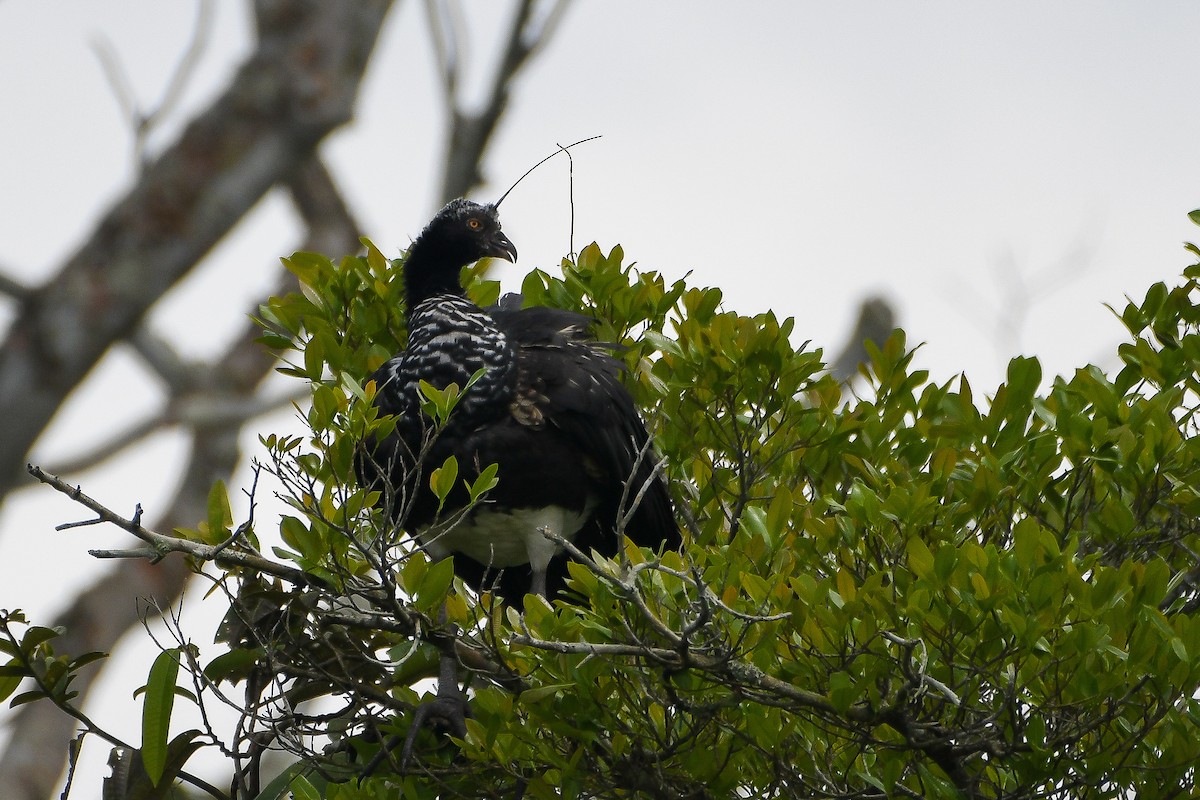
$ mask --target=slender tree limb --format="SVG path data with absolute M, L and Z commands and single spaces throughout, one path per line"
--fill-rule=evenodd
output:
M 191 394 L 172 399 L 167 407 L 157 414 L 134 422 L 91 448 L 50 466 L 47 471 L 57 475 L 78 473 L 96 467 L 165 428 L 179 426 L 196 429 L 239 427 L 263 415 L 299 403 L 308 397 L 307 390 L 297 390 L 290 393 L 276 396 L 212 396 L 200 393 Z
M 213 0 L 197 0 L 197 14 L 192 36 L 187 47 L 177 63 L 173 71 L 159 103 L 145 118 L 144 125 L 149 131 L 162 119 L 172 114 L 182 98 L 185 89 L 192 76 L 207 46 L 212 27 L 213 9 L 214 5 Z
M 12 277 L 8 269 L 0 268 L 0 295 L 19 301 L 24 301 L 31 295 L 34 289 Z
M 183 558 L 171 558 L 154 565 L 143 559 L 123 559 L 113 570 L 79 593 L 74 602 L 52 624 L 66 628 L 57 643 L 63 653 L 108 652 L 129 629 L 143 621 L 136 598 L 146 598 L 153 608 L 169 608 L 178 600 L 193 573 Z M 10 723 L 23 734 L 11 740 L 0 758 L 0 786 L 6 787 L 4 800 L 46 800 L 53 795 L 67 755 L 66 744 L 75 734 L 73 721 L 51 706 L 30 703 L 20 709 Z M 191 441 L 191 453 L 177 493 L 155 527 L 163 531 L 192 526 L 205 516 L 208 491 L 217 479 L 227 480 L 241 459 L 237 425 L 224 428 L 194 430 Z M 287 182 L 295 207 L 310 229 L 303 249 L 327 252 L 352 252 L 359 246 L 360 228 L 343 201 L 326 167 L 312 158 L 288 175 Z M 256 342 L 258 327 L 248 321 L 244 332 L 221 358 L 207 382 L 251 395 L 275 365 L 275 357 Z M 102 662 L 85 668 L 73 685 L 82 703 L 99 672 Z M 290 274 L 279 268 L 279 293 L 295 288 Z
M 681 652 L 677 650 L 649 646 L 641 644 L 572 642 L 540 639 L 527 632 L 512 635 L 511 643 L 558 653 L 592 656 L 616 656 L 646 658 L 674 670 L 691 668 L 723 675 L 739 684 L 752 688 L 777 699 L 772 705 L 804 708 L 835 717 L 844 716 L 857 722 L 869 721 L 873 713 L 866 706 L 853 706 L 843 714 L 822 694 L 801 688 L 767 674 L 751 664 L 727 658 L 694 651 Z M 760 702 L 770 702 L 764 698 L 760 698 Z
M 149 112 L 142 111 L 127 75 L 114 48 L 105 37 L 94 38 L 92 46 L 122 112 L 128 120 L 133 137 L 134 161 L 143 170 L 147 165 L 147 140 L 157 125 L 175 109 L 206 47 L 211 28 L 213 0 L 198 0 L 196 21 L 191 39 L 175 68 L 157 106 Z
M 27 452 L 65 399 L 115 341 L 129 334 L 148 308 L 195 265 L 275 183 L 285 179 L 325 136 L 350 118 L 362 74 L 390 2 L 386 0 L 329 1 L 307 0 L 263 0 L 258 4 L 259 46 L 234 77 L 229 89 L 187 127 L 180 139 L 150 165 L 136 186 L 103 216 L 93 234 L 53 278 L 25 299 L 0 351 L 0 476 L 0 496 L 13 487 Z
M 146 325 L 142 324 L 128 337 L 127 341 L 144 363 L 173 391 L 194 387 L 196 364 L 190 364 L 180 357 L 173 346 L 150 330 Z
M 442 83 L 443 96 L 448 108 L 453 108 L 458 89 L 459 63 L 458 38 L 453 15 L 440 0 L 426 0 L 425 4 L 427 17 L 437 65 L 437 71 Z
M 495 71 L 483 108 L 477 112 L 465 112 L 456 96 L 447 92 L 450 117 L 449 147 L 441 184 L 440 196 L 443 203 L 466 194 L 484 181 L 480 167 L 483 154 L 507 106 L 511 87 L 522 68 L 539 48 L 543 47 L 556 29 L 566 7 L 566 1 L 557 2 L 555 8 L 541 20 L 536 13 L 537 0 L 521 0 L 509 29 L 500 62 Z
M 259 554 L 242 550 L 220 549 L 215 545 L 208 545 L 174 536 L 159 533 L 140 524 L 141 507 L 139 506 L 133 518 L 123 517 L 84 493 L 81 489 L 31 464 L 28 468 L 32 476 L 97 514 L 97 519 L 59 525 L 56 531 L 85 524 L 107 523 L 121 528 L 150 545 L 160 558 L 171 553 L 185 554 L 201 561 L 211 561 L 223 566 L 247 567 L 258 573 L 280 578 L 297 585 L 308 585 L 311 581 L 307 573 L 263 557 Z M 137 551 L 137 557 L 142 557 L 142 551 Z

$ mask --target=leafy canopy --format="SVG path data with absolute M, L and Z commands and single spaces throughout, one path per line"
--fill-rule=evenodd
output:
M 984 395 L 963 378 L 932 384 L 900 331 L 871 350 L 860 387 L 852 394 L 824 373 L 820 352 L 792 344 L 793 320 L 723 311 L 720 291 L 669 283 L 591 245 L 557 277 L 535 270 L 521 286 L 526 303 L 580 310 L 596 317 L 599 338 L 624 343 L 628 382 L 654 432 L 689 537 L 683 552 L 661 557 L 628 545 L 616 560 L 578 553 L 570 599 L 527 599 L 523 615 L 455 585 L 448 563 L 430 563 L 375 507 L 380 498 L 356 485 L 352 467 L 362 439 L 392 429 L 370 406 L 375 387 L 363 378 L 401 347 L 405 334 L 399 260 L 389 261 L 376 249 L 338 263 L 307 253 L 286 260 L 304 290 L 263 307 L 264 341 L 287 355 L 284 371 L 312 385 L 307 438 L 264 436 L 272 471 L 283 481 L 294 512 L 281 519 L 276 571 L 226 565 L 220 580 L 232 607 L 215 656 L 201 663 L 187 647 L 170 651 L 204 676 L 207 693 L 251 686 L 237 748 L 265 728 L 298 764 L 259 795 L 338 798 L 513 797 L 1071 797 L 1186 796 L 1195 788 L 1200 707 L 1200 447 L 1195 414 L 1200 391 L 1200 263 L 1187 269 L 1178 286 L 1156 285 L 1117 315 L 1130 333 L 1114 375 L 1091 365 L 1047 383 L 1036 358 L 1013 358 L 1005 383 Z M 399 776 L 393 742 L 405 733 L 433 661 L 431 648 L 456 638 L 474 676 L 468 733 L 460 743 L 421 734 L 416 766 Z M 53 696 L 70 667 L 41 628 L 9 636 L 0 689 L 15 692 L 17 676 L 42 675 L 39 691 Z M 251 532 L 235 530 L 220 486 L 191 541 L 257 553 Z M 451 415 L 462 388 L 426 389 L 426 410 L 440 424 Z M 286 695 L 291 707 L 318 696 L 334 697 L 335 713 L 280 715 L 277 701 Z M 424 464 L 430 485 L 444 497 L 460 478 L 457 464 Z M 471 297 L 486 306 L 499 291 L 477 271 L 469 275 Z M 479 502 L 502 475 L 492 471 L 469 487 Z M 153 765 L 161 773 L 167 733 L 159 718 Z

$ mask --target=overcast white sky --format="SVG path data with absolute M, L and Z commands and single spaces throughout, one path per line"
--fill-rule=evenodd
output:
M 485 169 L 493 182 L 479 196 L 492 199 L 554 145 L 601 133 L 604 138 L 577 151 L 575 163 L 576 241 L 621 245 L 642 267 L 724 289 L 728 309 L 797 317 L 797 338 L 837 349 L 862 298 L 881 293 L 894 303 L 911 343 L 925 342 L 917 362 L 943 380 L 965 370 L 981 394 L 995 387 L 1011 354 L 1038 354 L 1050 374 L 1106 358 L 1123 333 L 1103 304 L 1121 305 L 1157 280 L 1172 281 L 1190 261 L 1180 242 L 1200 237 L 1185 215 L 1200 204 L 1200 108 L 1194 87 L 1200 4 L 1192 2 L 659 2 L 583 0 L 570 10 L 549 49 L 524 73 Z M 131 185 L 130 134 L 88 43 L 101 36 L 117 49 L 143 105 L 153 106 L 190 34 L 195 4 L 160 0 L 4 0 L 0 10 L 0 270 L 32 284 L 46 279 L 89 233 L 100 210 Z M 419 231 L 433 210 L 436 143 L 443 121 L 421 2 L 399 2 L 374 60 L 355 123 L 328 143 L 325 152 L 372 240 L 396 253 Z M 154 326 L 189 355 L 218 353 L 278 257 L 296 248 L 299 233 L 283 197 L 273 195 L 153 317 Z M 80 514 L 39 490 L 11 501 L 0 517 L 0 607 L 22 605 L 43 622 L 66 600 L 70 583 L 92 573 L 85 549 L 121 539 L 96 528 L 54 535 L 51 525 Z M 538 170 L 504 204 L 504 223 L 522 258 L 500 274 L 512 288 L 532 266 L 553 269 L 568 247 L 566 161 Z M 47 460 L 156 405 L 159 389 L 118 352 L 92 378 L 39 449 Z M 167 433 L 86 482 L 86 489 L 118 508 L 161 506 L 174 488 L 163 480 L 182 459 L 177 437 Z M 218 0 L 212 39 L 180 109 L 151 144 L 161 144 L 221 87 L 249 46 L 248 15 L 243 0 Z M 465 0 L 473 76 L 485 73 L 509 3 Z M 139 685 L 147 665 L 135 663 L 122 687 Z M 1001 333 L 1000 321 L 1022 319 L 1019 331 Z

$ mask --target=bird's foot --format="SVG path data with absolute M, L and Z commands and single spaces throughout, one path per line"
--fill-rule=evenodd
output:
M 465 698 L 456 688 L 454 695 L 440 694 L 432 699 L 421 702 L 415 709 L 411 725 L 403 741 L 397 736 L 389 738 L 371 760 L 367 763 L 359 777 L 360 781 L 372 776 L 384 762 L 391 760 L 396 748 L 400 746 L 399 761 L 392 761 L 399 775 L 406 774 L 412 762 L 417 736 L 422 729 L 427 728 L 436 733 L 462 738 L 466 733 L 466 719 L 470 713 Z
M 466 736 L 466 720 L 469 715 L 469 710 L 465 696 L 455 686 L 452 693 L 447 693 L 440 690 L 437 697 L 422 702 L 416 709 L 401 751 L 399 765 L 402 774 L 406 772 L 412 760 L 416 739 L 420 731 L 427 727 L 436 733 L 446 734 L 460 739 Z

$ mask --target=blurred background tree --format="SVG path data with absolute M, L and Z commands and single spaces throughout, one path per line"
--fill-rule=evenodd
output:
M 18 308 L 0 350 L 0 406 L 8 421 L 0 435 L 0 492 L 6 494 L 26 483 L 22 475 L 30 450 L 67 399 L 110 349 L 124 344 L 168 391 L 163 406 L 128 425 L 109 426 L 103 417 L 91 418 L 100 442 L 55 468 L 69 475 L 93 468 L 165 427 L 174 425 L 188 433 L 189 451 L 175 494 L 153 523 L 162 530 L 192 526 L 205 516 L 206 500 L 214 481 L 227 481 L 244 456 L 239 440 L 243 427 L 263 413 L 291 402 L 264 388 L 276 359 L 255 341 L 259 330 L 248 319 L 228 349 L 208 362 L 190 362 L 142 323 L 146 315 L 180 281 L 205 265 L 209 253 L 274 189 L 286 189 L 305 237 L 290 248 L 337 253 L 356 252 L 362 231 L 321 154 L 322 141 L 352 120 L 361 84 L 392 2 L 264 0 L 252 4 L 257 44 L 218 96 L 188 122 L 174 141 L 154 153 L 146 140 L 172 111 L 205 44 L 213 3 L 202 1 L 191 46 L 181 54 L 176 73 L 160 106 L 147 112 L 129 94 L 118 55 L 103 45 L 98 51 L 131 123 L 139 172 L 135 184 L 102 214 L 91 235 L 66 262 L 40 285 L 27 287 L 9 279 L 4 287 Z M 568 3 L 539 4 L 529 0 L 513 5 L 489 93 L 481 111 L 465 110 L 459 95 L 457 48 L 467 46 L 436 21 L 446 11 L 431 2 L 431 35 L 438 47 L 450 120 L 444 131 L 444 172 L 438 194 L 448 198 L 466 194 L 480 183 L 482 155 L 506 112 L 511 84 L 552 30 Z M 112 651 L 123 634 L 146 613 L 140 597 L 159 610 L 169 608 L 181 595 L 191 573 L 179 559 L 156 564 L 118 561 L 96 582 L 81 589 L 54 623 L 66 629 L 62 652 Z M 0 759 L 0 781 L 9 797 L 30 800 L 53 795 L 76 723 L 47 705 L 30 705 L 8 722 L 15 732 Z M 271 293 L 286 293 L 296 284 L 281 266 L 268 266 L 287 245 L 262 253 L 262 268 L 274 271 Z M 86 695 L 96 670 L 88 670 L 76 688 Z M 248 316 L 265 297 L 243 309 Z
M 228 481 L 245 456 L 239 439 L 248 423 L 297 399 L 271 389 L 272 355 L 255 343 L 257 328 L 247 320 L 224 352 L 203 362 L 190 359 L 143 321 L 165 295 L 191 274 L 206 267 L 208 254 L 275 190 L 286 190 L 304 239 L 261 252 L 262 270 L 273 270 L 269 294 L 286 293 L 295 283 L 282 267 L 269 267 L 272 257 L 291 249 L 352 254 L 363 232 L 320 150 L 326 137 L 353 120 L 361 84 L 393 3 L 253 2 L 256 44 L 220 94 L 187 122 L 174 140 L 155 148 L 151 143 L 178 111 L 178 102 L 210 38 L 214 3 L 199 2 L 195 27 L 158 105 L 147 110 L 133 94 L 118 51 L 99 38 L 96 53 L 130 127 L 137 181 L 99 217 L 91 235 L 41 284 L 28 286 L 8 277 L 3 288 L 16 305 L 13 322 L 0 348 L 0 406 L 8 421 L 0 433 L 0 490 L 4 495 L 28 483 L 23 470 L 32 448 L 76 389 L 113 348 L 127 349 L 166 389 L 162 404 L 136 419 L 109 424 L 108 417 L 89 417 L 90 445 L 48 466 L 69 477 L 96 468 L 168 427 L 187 433 L 187 455 L 173 496 L 152 522 L 160 530 L 191 526 L 204 516 L 207 496 L 215 480 Z M 466 98 L 463 56 L 472 47 L 452 6 L 428 2 L 428 36 L 437 58 L 445 118 L 440 135 L 443 166 L 436 191 L 437 202 L 470 193 L 482 183 L 485 151 L 504 120 L 516 80 L 550 39 L 570 3 L 522 1 L 511 6 L 503 29 L 494 32 L 499 57 L 484 81 L 484 96 Z M 90 585 L 68 590 L 74 597 L 54 622 L 69 632 L 59 645 L 62 652 L 114 651 L 120 638 L 147 613 L 139 598 L 162 610 L 179 599 L 191 575 L 182 562 L 170 560 L 154 565 L 119 561 Z M 0 759 L 0 784 L 20 788 L 21 800 L 52 796 L 62 771 L 75 723 L 46 705 L 23 707 L 8 724 L 21 735 L 12 737 Z M 85 695 L 98 670 L 89 669 L 76 687 Z M 249 316 L 266 294 L 244 307 Z M 847 348 L 848 364 L 862 348 Z M 119 375 L 125 363 L 106 362 Z M 136 379 L 117 378 L 126 388 Z
M 355 219 L 375 198 L 345 199 L 337 189 L 339 169 L 325 142 L 352 119 L 364 78 L 390 82 L 409 79 L 390 62 L 367 73 L 380 33 L 404 4 L 267 2 L 250 3 L 255 33 L 239 68 L 205 101 L 177 102 L 207 48 L 216 44 L 207 33 L 216 4 L 200 3 L 192 40 L 176 47 L 161 101 L 147 108 L 122 73 L 127 51 L 98 43 L 99 61 L 129 128 L 136 178 L 125 194 L 109 203 L 70 254 L 38 275 L 6 269 L 11 325 L 0 348 L 0 406 L 6 411 L 0 446 L 5 491 L 19 487 L 31 447 L 45 450 L 47 465 L 71 475 L 106 464 L 161 431 L 174 431 L 184 457 L 164 473 L 178 473 L 178 483 L 151 512 L 156 529 L 188 526 L 204 516 L 208 488 L 242 462 L 239 435 L 256 415 L 289 405 L 293 390 L 269 383 L 271 360 L 250 344 L 251 327 L 229 336 L 228 349 L 193 357 L 186 341 L 163 335 L 161 320 L 180 310 L 173 292 L 186 280 L 216 268 L 213 251 L 229 245 L 243 222 L 265 211 L 289 217 L 294 237 L 256 244 L 234 280 L 215 278 L 228 286 L 253 284 L 237 314 L 252 312 L 261 298 L 290 286 L 282 271 L 269 266 L 281 254 L 299 248 L 336 255 L 355 251 L 364 226 Z M 480 40 L 467 40 L 456 5 L 427 2 L 423 32 L 411 47 L 434 54 L 441 107 L 407 109 L 411 124 L 436 139 L 437 169 L 395 191 L 420 196 L 420 208 L 479 187 L 485 150 L 503 124 L 519 79 L 553 36 L 568 4 L 520 2 L 504 7 L 504 17 Z M 42 531 L 22 531 L 38 561 L 54 561 L 40 580 L 56 595 L 71 638 L 60 643 L 71 651 L 106 650 L 139 618 L 132 597 L 146 597 L 166 606 L 182 589 L 187 575 L 178 563 L 125 564 L 83 590 L 64 581 Z M 701 216 L 672 189 L 646 181 L 637 191 L 671 199 L 657 237 L 675 248 L 681 240 L 727 248 L 712 258 L 719 268 L 740 264 L 737 249 L 744 239 L 776 239 L 788 257 L 797 249 L 793 228 L 780 237 L 773 212 L 750 224 L 742 216 L 753 204 L 727 209 L 717 238 L 713 226 L 679 224 Z M 18 730 L 0 760 L 0 783 L 33 798 L 50 796 L 62 766 L 46 759 L 74 729 L 70 722 L 35 705 L 11 723 Z M 852 173 L 834 153 L 775 136 L 801 137 L 803 131 L 777 126 L 759 132 L 753 149 Z M 579 66 L 580 95 L 586 105 L 592 64 L 629 62 L 610 50 L 615 42 L 581 36 L 561 45 Z M 663 83 L 659 105 L 668 110 L 675 99 L 711 104 L 712 82 L 689 82 L 685 73 Z M 694 152 L 676 138 L 668 152 L 719 182 L 726 153 Z M 670 19 L 644 18 L 644 30 L 681 30 L 694 51 L 700 15 L 686 14 Z M 742 86 L 744 102 L 765 105 L 783 99 L 778 82 L 760 81 Z M 876 205 L 824 192 L 820 204 L 849 219 Z M 70 409 L 82 381 L 104 384 L 110 396 L 94 408 Z M 923 228 L 910 218 L 897 247 L 912 249 L 905 236 L 947 239 L 972 232 Z M 54 423 L 68 412 L 87 421 L 84 447 L 73 433 L 54 435 Z M 806 89 L 801 93 L 812 123 L 837 118 Z M 560 136 L 556 130 L 527 145 L 527 164 L 543 154 Z M 1147 127 L 1191 137 L 1189 125 L 1161 125 L 1149 109 L 1139 117 Z M 115 483 L 126 483 L 131 498 L 142 499 L 141 478 L 109 469 Z M 604 122 L 576 112 L 570 124 L 583 126 L 582 135 L 606 131 Z M 412 142 L 408 130 L 389 128 L 382 134 L 399 150 Z M 937 82 L 917 76 L 917 86 L 951 109 Z M 147 405 L 146 412 L 122 417 L 108 412 L 113 400 L 121 406 Z M 860 360 L 851 348 L 836 364 L 844 375 Z M 819 271 L 850 278 L 846 264 L 822 263 Z M 872 151 L 850 146 L 850 163 L 870 162 Z M 69 180 L 56 188 L 66 209 L 75 198 Z M 807 302 L 810 321 L 828 312 L 823 301 Z M 483 51 L 484 69 L 467 70 L 468 55 Z M 856 267 L 867 259 L 846 245 L 843 256 Z M 410 233 L 426 216 L 422 213 L 397 225 Z M 906 147 L 914 132 L 897 130 L 897 147 Z M 750 119 L 743 107 L 732 105 L 725 116 Z M 1058 43 L 1031 48 L 1058 58 Z M 865 318 L 892 320 L 870 304 Z M 218 301 L 194 314 L 204 318 L 220 310 Z M 1050 218 L 1057 232 L 1079 223 Z M 804 214 L 787 215 L 804 235 Z M 6 526 L 5 539 L 18 538 L 18 523 Z M 13 556 L 25 572 L 35 557 Z M 1007 306 L 996 314 L 1002 321 L 1017 318 Z M 505 165 L 505 177 L 518 175 L 522 166 Z M 758 24 L 770 35 L 788 27 Z M 1125 33 L 1121 19 L 1104 28 Z M 723 206 L 717 189 L 708 205 Z M 83 136 L 93 120 L 77 121 Z M 948 126 L 952 139 L 970 139 Z M 917 293 L 936 293 L 914 281 Z M 1134 158 L 1128 168 L 1146 171 Z

